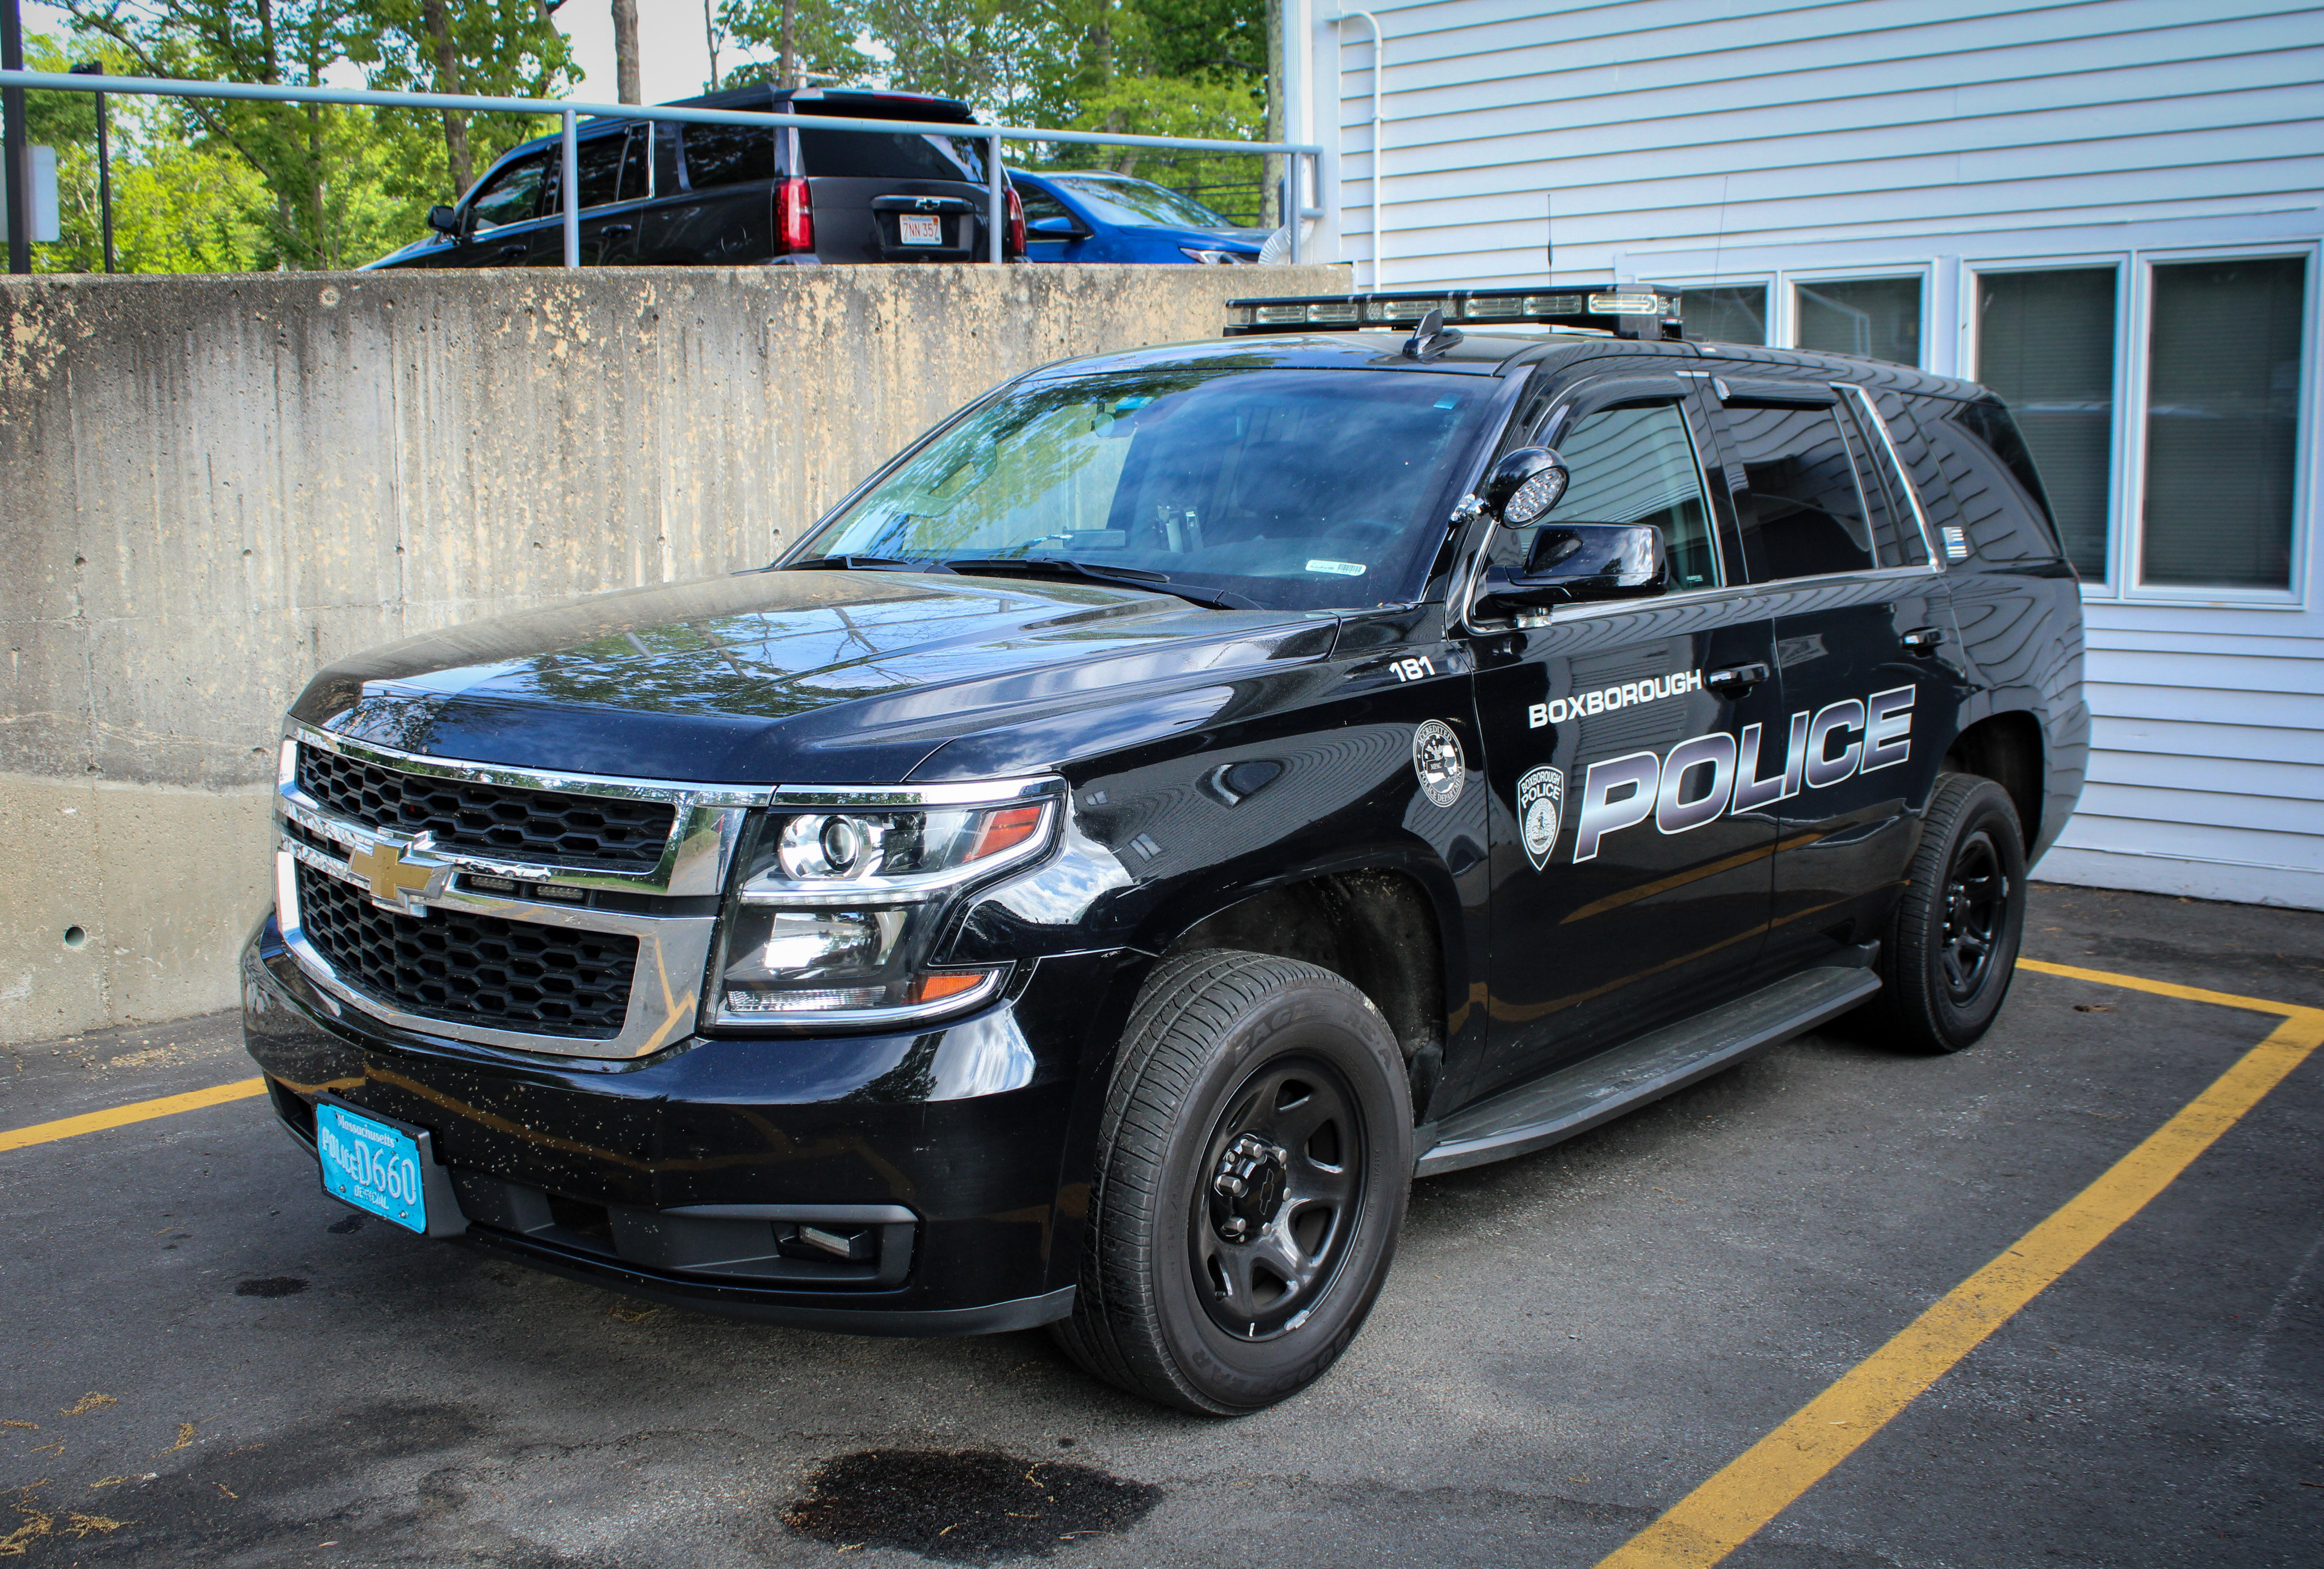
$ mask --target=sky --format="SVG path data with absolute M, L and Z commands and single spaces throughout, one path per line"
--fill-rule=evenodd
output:
M 710 71 L 702 0 L 638 0 L 641 78 L 645 102 L 657 103 L 695 96 L 705 90 Z M 571 39 L 576 58 L 586 77 L 574 96 L 587 101 L 614 101 L 618 96 L 610 0 L 569 0 L 555 13 L 554 23 Z M 22 9 L 27 31 L 62 34 L 69 22 L 63 12 L 36 0 L 26 0 Z M 360 73 L 344 64 L 326 78 L 334 87 L 361 88 Z M 721 72 L 746 58 L 732 46 L 720 51 Z

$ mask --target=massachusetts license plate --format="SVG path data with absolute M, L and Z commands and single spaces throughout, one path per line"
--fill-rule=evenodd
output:
M 943 242 L 940 217 L 899 215 L 900 242 L 905 245 L 941 245 Z
M 420 1150 L 416 1140 L 400 1131 L 326 1101 L 316 1105 L 317 1146 L 326 1190 L 344 1201 L 421 1234 L 428 1231 Z

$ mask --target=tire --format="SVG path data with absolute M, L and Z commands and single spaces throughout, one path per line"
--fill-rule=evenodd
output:
M 1296 1393 L 1331 1367 L 1361 1325 L 1387 1278 L 1406 1207 L 1412 1168 L 1411 1103 L 1401 1053 L 1379 1011 L 1349 982 L 1310 964 L 1233 950 L 1207 950 L 1163 960 L 1148 980 L 1130 1015 L 1101 1117 L 1088 1228 L 1074 1314 L 1053 1331 L 1065 1351 L 1094 1376 L 1171 1407 L 1221 1417 L 1255 1412 Z
M 2027 894 L 2023 829 L 2010 797 L 1997 782 L 1976 775 L 1940 774 L 1930 802 L 1906 887 L 1890 919 L 1877 962 L 1884 988 L 1860 1014 L 1863 1034 L 1884 1044 L 1930 1053 L 1953 1053 L 1972 1045 L 1987 1032 L 2006 997 L 2023 934 Z

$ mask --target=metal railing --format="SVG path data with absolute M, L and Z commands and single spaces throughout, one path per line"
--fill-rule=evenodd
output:
M 884 134 L 940 134 L 987 142 L 988 260 L 1003 261 L 1006 180 L 1001 153 L 1003 141 L 1135 147 L 1201 152 L 1285 155 L 1293 161 L 1285 185 L 1289 262 L 1299 262 L 1304 220 L 1323 217 L 1323 208 L 1305 204 L 1311 190 L 1321 202 L 1320 144 L 1244 142 L 1063 130 L 595 102 L 254 84 L 0 69 L 0 88 L 135 95 L 560 116 L 563 266 L 580 266 L 577 144 L 579 118 L 792 127 Z M 21 177 L 12 160 L 7 173 L 12 181 Z

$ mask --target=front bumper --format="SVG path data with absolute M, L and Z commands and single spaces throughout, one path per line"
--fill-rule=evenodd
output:
M 1110 1038 L 1093 1024 L 1092 999 L 1112 994 L 1125 955 L 1080 954 L 1042 959 L 1012 996 L 960 1022 L 905 1034 L 741 1039 L 693 1037 L 641 1061 L 553 1060 L 403 1031 L 318 992 L 296 964 L 270 918 L 242 955 L 244 1033 L 285 1126 L 312 1149 L 314 1102 L 325 1096 L 428 1131 L 462 1213 L 451 1229 L 472 1245 L 651 1299 L 716 1313 L 837 1331 L 901 1334 L 972 1334 L 1028 1327 L 1070 1312 L 1086 1186 L 1067 1170 L 1088 1042 Z M 846 1263 L 785 1241 L 802 1223 L 858 1235 L 870 1257 Z

